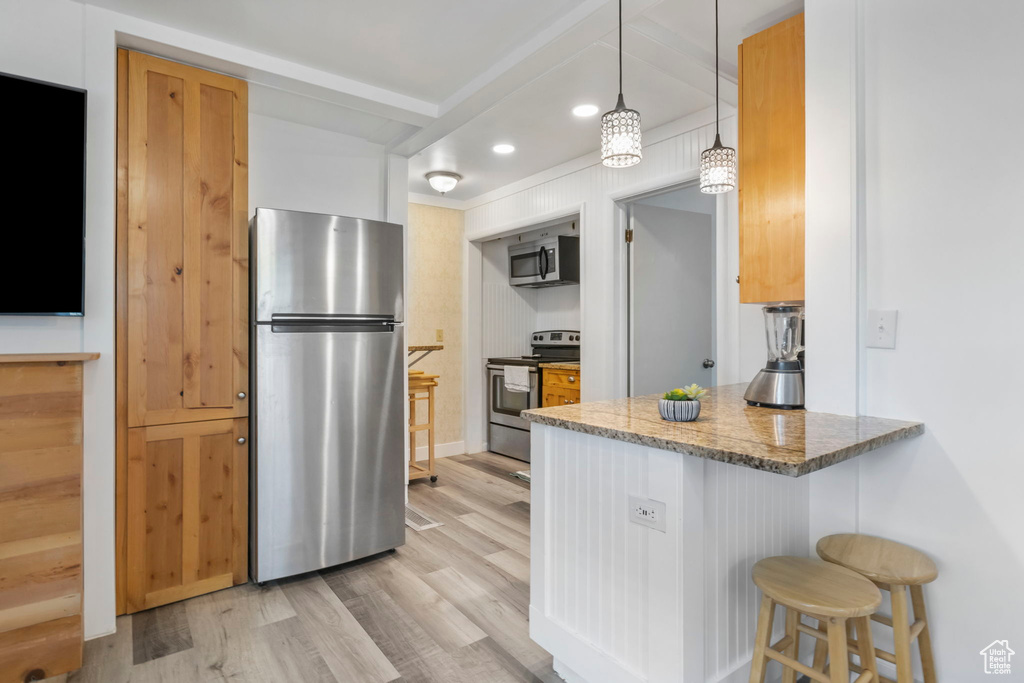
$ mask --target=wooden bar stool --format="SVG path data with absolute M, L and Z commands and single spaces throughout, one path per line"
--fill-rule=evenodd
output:
M 432 482 L 438 481 L 435 466 L 435 419 L 434 390 L 438 385 L 438 375 L 430 375 L 418 370 L 409 370 L 409 402 L 410 406 L 409 417 L 410 442 L 409 447 L 409 481 L 428 476 Z M 427 431 L 428 464 L 425 468 L 419 464 L 416 457 L 416 436 L 419 431 Z M 416 407 L 417 401 L 427 401 L 427 419 L 425 423 L 418 424 Z
M 763 559 L 755 564 L 752 573 L 754 583 L 763 593 L 756 634 L 749 683 L 763 683 L 769 658 L 779 662 L 783 665 L 783 683 L 795 683 L 797 672 L 821 683 L 849 683 L 849 657 L 851 649 L 860 656 L 863 669 L 855 683 L 878 681 L 869 618 L 881 602 L 881 594 L 874 584 L 857 573 L 834 564 L 811 558 L 781 556 Z M 811 668 L 799 662 L 799 639 L 801 632 L 824 642 L 831 659 L 830 670 Z M 776 604 L 786 608 L 785 635 L 772 646 L 770 640 Z M 847 622 L 857 624 L 858 641 L 848 641 Z M 818 619 L 818 629 L 802 624 L 801 615 Z
M 854 571 L 866 577 L 881 589 L 891 591 L 892 617 L 876 614 L 870 618 L 894 629 L 895 654 L 876 648 L 876 656 L 896 665 L 898 683 L 913 683 L 911 644 L 916 639 L 919 644 L 922 671 L 925 683 L 935 683 L 936 676 L 922 586 L 936 579 L 938 574 L 936 565 L 927 555 L 906 545 L 887 539 L 859 534 L 836 534 L 819 539 L 816 552 L 823 559 Z M 911 624 L 908 609 L 908 590 L 915 620 Z M 892 681 L 885 676 L 882 681 Z M 820 654 L 816 649 L 816 660 Z

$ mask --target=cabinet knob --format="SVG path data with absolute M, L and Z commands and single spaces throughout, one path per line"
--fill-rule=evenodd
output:
M 237 443 L 240 444 L 245 444 L 246 442 L 246 438 L 244 437 L 240 437 L 237 439 Z
M 704 368 L 709 369 L 715 367 L 715 361 L 711 359 L 704 359 L 702 364 Z
M 570 383 L 574 383 L 576 381 L 576 377 L 574 376 L 568 376 L 568 380 Z
M 569 403 L 569 400 L 568 399 L 564 399 L 564 403 L 567 404 Z
M 244 392 L 239 392 L 236 396 L 240 399 L 245 399 L 246 397 L 246 393 Z

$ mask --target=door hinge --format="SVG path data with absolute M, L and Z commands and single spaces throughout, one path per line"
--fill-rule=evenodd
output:
M 633 229 L 626 229 L 625 234 L 625 242 L 628 243 L 632 243 L 633 241 Z

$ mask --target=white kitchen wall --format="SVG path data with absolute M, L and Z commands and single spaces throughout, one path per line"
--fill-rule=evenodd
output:
M 583 399 L 590 401 L 626 395 L 626 336 L 624 294 L 624 243 L 618 201 L 688 181 L 697 176 L 700 152 L 714 141 L 713 110 L 685 118 L 647 135 L 643 162 L 629 169 L 610 169 L 602 166 L 596 154 L 487 195 L 466 211 L 467 260 L 467 291 L 480 286 L 482 251 L 473 241 L 509 233 L 560 215 L 581 213 L 581 302 L 582 362 L 587 379 L 583 386 Z M 719 383 L 748 381 L 764 364 L 763 325 L 756 307 L 740 307 L 738 300 L 738 241 L 737 202 L 735 193 L 719 196 L 717 210 L 723 220 L 718 221 L 718 371 Z M 475 341 L 471 330 L 467 332 L 467 396 L 477 394 L 483 385 L 482 366 L 477 368 L 484 344 Z M 467 404 L 467 448 L 483 444 L 483 405 Z M 472 291 L 467 292 L 467 325 L 473 328 L 486 314 L 490 301 L 474 301 Z M 723 140 L 736 140 L 735 116 L 722 120 Z
M 0 352 L 100 351 L 101 359 L 86 364 L 84 383 L 84 629 L 87 639 L 114 632 L 114 272 L 116 85 L 116 49 L 119 44 L 139 41 L 173 50 L 183 49 L 225 65 L 235 64 L 242 74 L 253 60 L 269 61 L 264 56 L 213 40 L 69 0 L 0 0 L 0 71 L 86 88 L 88 92 L 88 142 L 86 216 L 86 315 L 83 319 L 0 317 Z M 287 202 L 293 208 L 328 209 L 382 218 L 390 196 L 395 199 L 390 219 L 404 222 L 407 200 L 407 169 L 404 159 L 399 163 L 345 137 L 256 116 L 250 140 L 250 201 Z M 304 67 L 274 59 L 274 67 L 294 78 L 313 73 Z
M 1024 371 L 1024 321 L 1017 303 L 1024 281 L 1019 255 L 1024 249 L 1019 200 L 1024 182 L 1024 131 L 1019 124 L 1024 94 L 1019 86 L 1022 67 L 1018 34 L 1024 23 L 1024 6 L 1016 0 L 963 3 L 950 0 L 852 0 L 824 3 L 813 0 L 807 4 L 808 43 L 822 13 L 839 5 L 860 24 L 831 23 L 832 36 L 817 36 L 828 45 L 817 65 L 831 70 L 817 75 L 860 97 L 846 112 L 859 113 L 861 237 L 845 243 L 857 256 L 838 274 L 810 270 L 807 287 L 847 289 L 850 276 L 860 276 L 865 308 L 899 309 L 896 349 L 861 349 L 861 409 L 867 414 L 924 421 L 926 434 L 857 459 L 858 468 L 846 471 L 852 482 L 851 524 L 863 532 L 898 539 L 926 551 L 938 562 L 939 579 L 925 588 L 940 681 L 986 680 L 980 650 L 998 638 L 1020 653 L 1024 642 L 1024 594 L 1019 585 L 1024 572 L 1024 496 L 1021 492 L 1024 470 L 1018 427 Z M 848 300 L 838 300 L 836 311 L 822 310 L 816 324 L 848 327 Z M 832 405 L 851 401 L 848 381 L 818 387 Z M 843 63 L 851 54 L 859 55 L 860 88 Z M 1024 661 L 1018 653 L 1006 680 L 1024 680 Z M 860 40 L 855 54 L 842 49 L 854 27 Z M 849 369 L 849 361 L 833 360 L 825 372 L 841 374 Z M 808 232 L 828 228 L 813 222 L 808 212 Z M 812 497 L 811 519 L 825 508 L 816 508 Z M 809 374 L 817 368 L 809 352 Z
M 387 160 L 383 146 L 339 133 L 260 115 L 249 114 L 249 203 L 253 210 L 257 207 L 288 209 L 372 219 L 384 219 L 382 199 L 385 195 L 385 171 Z

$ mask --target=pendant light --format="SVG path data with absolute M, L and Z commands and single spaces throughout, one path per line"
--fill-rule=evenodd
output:
M 737 154 L 735 149 L 723 146 L 719 132 L 719 29 L 718 0 L 715 0 L 716 78 L 716 136 L 714 144 L 711 148 L 702 152 L 700 160 L 700 190 L 705 193 L 712 194 L 724 193 L 733 190 L 736 184 L 737 170 Z
M 608 167 L 619 168 L 633 166 L 642 160 L 642 150 L 640 124 L 640 114 L 636 111 L 625 107 L 622 91 L 622 0 L 619 0 L 619 91 L 616 108 L 602 115 L 602 164 Z

